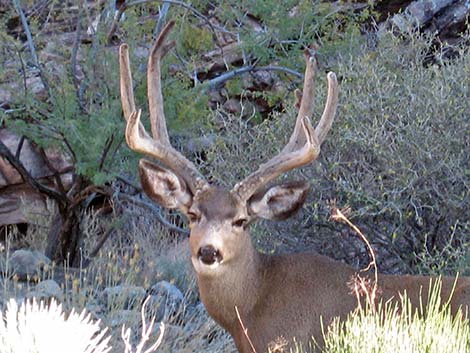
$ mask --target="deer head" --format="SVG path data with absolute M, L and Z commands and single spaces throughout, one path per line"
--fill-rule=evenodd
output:
M 212 275 L 220 272 L 222 267 L 227 266 L 238 258 L 249 241 L 247 230 L 248 225 L 258 218 L 271 219 L 285 219 L 295 212 L 303 203 L 307 194 L 308 186 L 307 182 L 291 182 L 264 188 L 268 183 L 283 173 L 311 162 L 317 158 L 320 152 L 320 146 L 332 124 L 338 100 L 338 87 L 335 73 L 328 73 L 328 96 L 325 108 L 319 124 L 313 129 L 310 120 L 313 111 L 314 79 L 316 64 L 314 57 L 306 50 L 306 66 L 304 86 L 297 118 L 293 132 L 287 144 L 279 154 L 261 166 L 254 172 L 238 183 L 230 190 L 209 184 L 200 173 L 194 164 L 173 148 L 170 144 L 164 116 L 160 74 L 160 63 L 163 56 L 174 46 L 174 42 L 166 42 L 166 38 L 174 24 L 170 21 L 162 31 L 150 52 L 148 63 L 148 96 L 152 138 L 145 130 L 140 121 L 141 111 L 136 109 L 133 94 L 132 83 L 127 44 L 120 46 L 120 68 L 122 105 L 127 124 L 125 135 L 129 148 L 154 158 L 161 164 L 157 164 L 142 158 L 139 164 L 139 171 L 143 188 L 148 196 L 163 207 L 180 210 L 188 218 L 191 231 L 190 240 L 193 266 L 199 275 Z
M 265 163 L 230 190 L 208 183 L 193 164 L 170 145 L 164 116 L 160 77 L 160 60 L 175 43 L 164 41 L 173 25 L 171 21 L 162 31 L 150 53 L 148 64 L 148 95 L 152 138 L 145 130 L 140 121 L 141 112 L 136 110 L 133 94 L 127 44 L 120 46 L 121 101 L 127 123 L 125 135 L 129 148 L 154 158 L 159 164 L 143 159 L 139 162 L 139 172 L 144 190 L 150 198 L 164 207 L 180 210 L 189 219 L 191 259 L 197 274 L 200 295 L 209 314 L 231 334 L 240 352 L 264 351 L 279 338 L 309 340 L 312 336 L 321 343 L 324 328 L 322 324 L 338 316 L 343 317 L 357 306 L 357 302 L 347 284 L 354 275 L 356 269 L 316 254 L 262 255 L 253 248 L 247 227 L 256 219 L 285 219 L 300 207 L 306 198 L 308 184 L 303 181 L 267 186 L 269 182 L 283 173 L 314 161 L 320 153 L 320 146 L 332 125 L 338 101 L 338 86 L 334 73 L 328 73 L 328 94 L 325 108 L 317 127 L 313 130 L 310 121 L 313 110 L 314 78 L 316 67 L 315 59 L 306 51 L 306 66 L 303 93 L 298 95 L 300 106 L 293 132 L 287 144 L 278 155 Z M 382 297 L 386 300 L 398 299 L 405 290 L 415 305 L 420 304 L 421 288 L 429 288 L 429 278 L 420 276 L 383 276 Z M 452 301 L 453 308 L 468 307 L 470 300 L 470 278 L 461 278 L 456 288 L 453 278 L 444 278 L 443 283 L 444 299 L 454 293 Z

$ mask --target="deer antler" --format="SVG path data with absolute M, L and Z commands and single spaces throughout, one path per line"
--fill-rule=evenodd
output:
M 121 99 L 124 116 L 127 121 L 126 134 L 126 140 L 130 148 L 136 151 L 153 157 L 165 165 L 179 176 L 184 179 L 193 194 L 208 184 L 194 165 L 194 164 L 171 146 L 166 126 L 163 104 L 160 63 L 162 57 L 174 46 L 174 41 L 165 43 L 166 38 L 174 24 L 173 20 L 166 25 L 157 39 L 150 53 L 147 72 L 148 86 L 148 94 L 151 128 L 153 140 L 148 134 L 140 121 L 141 110 L 137 111 L 134 98 L 128 48 L 128 44 L 121 44 L 119 53 L 120 63 L 120 75 Z
M 314 131 L 309 119 L 313 115 L 314 92 L 314 78 L 316 70 L 316 62 L 314 57 L 306 49 L 305 53 L 306 59 L 306 67 L 303 90 L 300 107 L 293 132 L 287 144 L 278 155 L 260 166 L 259 169 L 234 186 L 233 191 L 239 195 L 241 199 L 247 200 L 258 190 L 272 180 L 283 173 L 311 162 L 317 158 L 320 152 L 320 146 L 332 125 L 338 103 L 338 99 L 339 91 L 336 76 L 333 72 L 328 73 L 328 95 L 326 105 L 320 121 Z

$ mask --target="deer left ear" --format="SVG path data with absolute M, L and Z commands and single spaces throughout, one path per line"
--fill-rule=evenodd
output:
M 296 212 L 304 203 L 308 193 L 309 183 L 303 182 L 292 182 L 273 186 L 266 190 L 253 195 L 248 202 L 248 208 L 250 216 L 261 218 L 275 220 L 282 220 L 288 218 Z

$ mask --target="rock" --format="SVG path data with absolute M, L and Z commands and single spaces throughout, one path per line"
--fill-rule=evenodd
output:
M 278 76 L 272 71 L 264 70 L 260 70 L 252 73 L 251 76 L 252 80 L 251 84 L 253 85 L 252 89 L 259 90 L 266 90 L 270 89 L 275 86 L 276 83 L 280 81 Z
M 49 300 L 53 298 L 60 302 L 62 302 L 64 298 L 64 295 L 62 290 L 58 283 L 53 280 L 44 280 L 37 284 L 33 291 L 29 292 L 26 296 L 28 298 L 36 298 L 38 301 L 43 300 Z
M 248 100 L 242 100 L 242 101 L 238 98 L 229 98 L 223 105 L 223 109 L 228 112 L 235 115 L 240 116 L 243 118 L 248 118 L 254 115 L 256 111 L 254 104 Z
M 92 301 L 86 304 L 86 311 L 96 320 L 100 320 L 102 321 L 105 316 L 105 311 L 103 307 L 99 304 Z
M 34 251 L 21 249 L 15 251 L 8 260 L 7 265 L 5 270 L 8 270 L 9 274 L 17 276 L 19 280 L 25 280 L 36 279 L 45 266 L 50 265 L 51 260 L 39 251 Z
M 106 324 L 110 327 L 114 328 L 115 327 L 122 327 L 123 324 L 127 327 L 133 326 L 133 325 L 141 320 L 141 316 L 139 312 L 135 310 L 112 310 L 108 316 Z
M 144 288 L 138 286 L 134 286 L 118 285 L 120 286 L 109 287 L 105 288 L 102 292 L 100 298 L 103 304 L 109 309 L 115 307 L 115 308 L 130 309 L 134 308 L 135 306 L 139 306 L 146 296 L 146 292 Z
M 151 287 L 149 291 L 150 297 L 149 303 L 147 305 L 147 317 L 155 317 L 155 321 L 166 321 L 170 318 L 180 314 L 182 311 L 182 307 L 184 300 L 184 296 L 178 288 L 172 284 L 166 281 L 160 281 Z

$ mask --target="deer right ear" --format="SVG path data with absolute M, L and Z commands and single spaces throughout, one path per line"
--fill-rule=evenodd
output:
M 291 182 L 273 186 L 268 189 L 255 194 L 249 201 L 249 211 L 250 215 L 259 218 L 275 220 L 282 220 L 291 216 L 301 207 L 305 200 L 309 189 L 309 184 L 305 182 L 301 181 L 299 182 Z
M 154 201 L 163 207 L 172 209 L 177 208 L 186 213 L 192 202 L 192 194 L 184 181 L 175 174 L 169 170 L 159 166 L 142 158 L 139 162 L 139 172 L 143 189 L 146 194 Z

